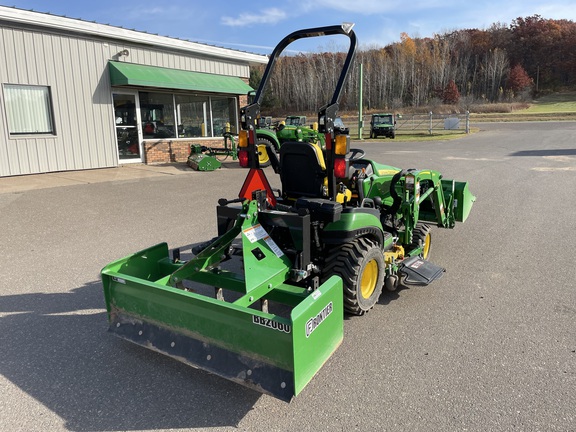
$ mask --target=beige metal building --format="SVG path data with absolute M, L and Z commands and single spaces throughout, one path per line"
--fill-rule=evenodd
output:
M 0 177 L 47 172 L 112 167 L 125 163 L 152 163 L 186 161 L 190 143 L 221 143 L 224 128 L 228 122 L 233 132 L 238 130 L 238 115 L 240 104 L 246 103 L 250 65 L 267 63 L 266 56 L 228 49 L 80 20 L 0 6 Z

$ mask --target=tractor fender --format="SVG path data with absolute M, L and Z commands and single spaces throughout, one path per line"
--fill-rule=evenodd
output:
M 273 131 L 262 129 L 257 129 L 256 132 L 256 137 L 259 138 L 265 138 L 271 142 L 274 146 L 277 152 L 278 150 L 279 152 L 280 144 L 275 132 Z
M 379 217 L 379 211 L 372 208 L 345 208 L 343 211 L 339 220 L 326 225 L 322 233 L 322 239 L 325 244 L 337 244 L 348 243 L 356 238 L 365 237 L 371 238 L 375 241 L 382 247 L 385 245 L 387 237 Z

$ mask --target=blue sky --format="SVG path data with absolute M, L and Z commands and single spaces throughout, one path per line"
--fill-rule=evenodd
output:
M 453 30 L 471 28 L 485 29 L 497 22 L 509 25 L 513 19 L 538 14 L 545 18 L 576 20 L 576 8 L 574 0 L 552 0 L 545 2 L 541 0 L 480 0 L 468 2 L 448 0 L 413 0 L 409 2 L 376 0 L 279 0 L 272 2 L 243 2 L 236 0 L 175 0 L 162 2 L 157 0 L 102 0 L 94 1 L 64 0 L 7 0 L 3 5 L 76 18 L 168 36 L 261 54 L 268 54 L 283 37 L 293 31 L 304 28 L 336 24 L 346 21 L 356 23 L 355 30 L 361 47 L 383 46 L 400 40 L 400 35 L 403 31 L 412 37 L 426 37 Z M 305 51 L 331 50 L 348 44 L 340 37 L 332 41 L 328 38 L 299 41 L 290 46 L 290 50 Z

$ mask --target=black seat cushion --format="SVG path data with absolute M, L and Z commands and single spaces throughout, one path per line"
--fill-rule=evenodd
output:
M 295 199 L 302 196 L 307 197 L 323 197 L 324 193 L 323 189 L 326 172 L 322 167 L 316 149 L 312 144 L 305 142 L 288 142 L 282 144 L 280 148 L 280 172 L 283 194 L 287 197 Z

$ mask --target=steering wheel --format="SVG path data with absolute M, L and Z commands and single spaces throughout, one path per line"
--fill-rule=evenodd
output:
M 356 161 L 362 159 L 365 155 L 365 151 L 362 149 L 350 149 L 351 156 L 349 157 L 349 161 L 351 162 Z

